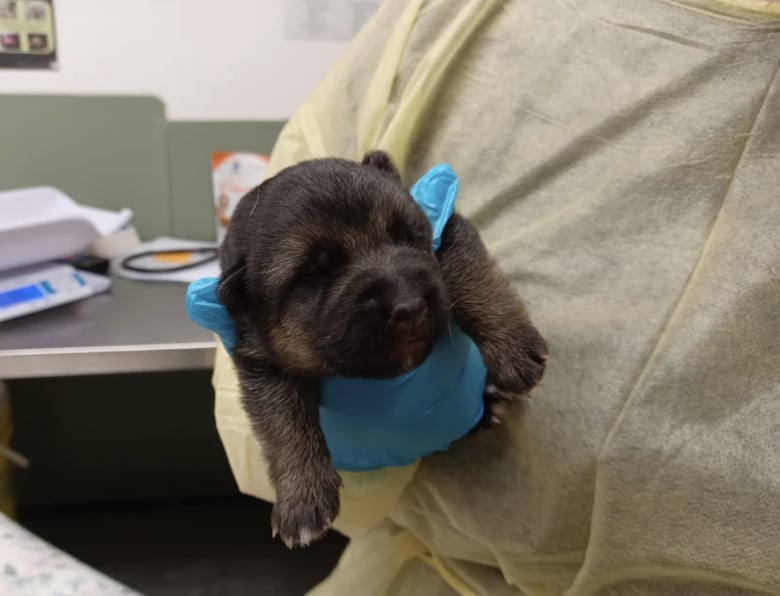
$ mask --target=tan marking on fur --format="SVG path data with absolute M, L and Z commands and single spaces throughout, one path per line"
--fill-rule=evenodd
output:
M 305 329 L 288 320 L 284 320 L 281 325 L 274 327 L 271 331 L 271 342 L 274 350 L 288 368 L 303 372 L 318 374 L 325 368 L 323 363 L 317 356 L 311 344 L 311 338 Z

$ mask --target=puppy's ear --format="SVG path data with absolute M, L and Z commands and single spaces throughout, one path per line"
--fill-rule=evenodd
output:
M 400 181 L 401 177 L 400 173 L 393 162 L 389 154 L 384 151 L 378 150 L 367 153 L 363 159 L 362 164 L 371 167 L 387 172 Z
M 224 272 L 221 278 L 218 289 L 218 297 L 230 314 L 234 315 L 248 311 L 249 302 L 246 291 L 246 267 L 243 258 Z

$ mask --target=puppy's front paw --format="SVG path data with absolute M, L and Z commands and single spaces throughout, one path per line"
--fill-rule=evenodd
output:
M 324 475 L 312 479 L 298 478 L 288 486 L 282 486 L 277 491 L 277 499 L 272 511 L 272 532 L 274 537 L 278 535 L 288 548 L 307 546 L 322 535 L 332 524 L 340 511 L 339 488 L 342 481 L 334 469 Z
M 485 429 L 490 428 L 500 423 L 507 410 L 508 404 L 518 396 L 514 394 L 504 392 L 498 389 L 495 385 L 488 381 L 483 394 L 484 407 L 484 411 L 478 427 Z
M 548 353 L 547 344 L 537 330 L 529 324 L 494 345 L 480 346 L 489 375 L 488 382 L 494 387 L 493 396 L 498 398 L 499 403 L 508 401 L 511 397 L 526 394 L 541 381 L 544 374 Z M 488 397 L 486 390 L 486 406 Z

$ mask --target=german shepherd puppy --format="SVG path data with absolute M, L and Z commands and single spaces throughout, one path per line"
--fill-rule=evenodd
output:
M 240 382 L 243 405 L 264 451 L 276 497 L 272 518 L 273 534 L 278 534 L 288 547 L 307 545 L 329 527 L 339 512 L 341 479 L 334 468 L 318 418 L 318 390 L 320 378 L 327 375 L 392 378 L 421 365 L 452 320 L 477 344 L 489 373 L 484 424 L 497 423 L 508 399 L 527 392 L 542 379 L 547 357 L 547 344 L 533 325 L 521 301 L 488 254 L 475 228 L 456 212 L 447 223 L 438 252 L 433 251 L 431 225 L 402 182 L 400 175 L 388 154 L 375 150 L 359 162 L 333 158 L 305 161 L 281 171 L 242 198 L 233 214 L 221 251 L 220 299 L 237 323 L 239 340 L 233 355 Z

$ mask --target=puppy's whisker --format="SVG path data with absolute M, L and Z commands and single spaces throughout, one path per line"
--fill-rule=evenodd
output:
M 249 219 L 251 219 L 259 201 L 260 191 L 260 185 L 258 185 L 257 189 L 256 196 L 252 209 L 250 210 Z
M 448 332 L 451 344 L 454 345 L 455 343 L 452 331 L 452 325 L 451 321 L 448 321 Z

